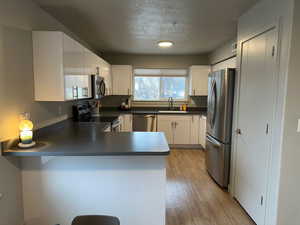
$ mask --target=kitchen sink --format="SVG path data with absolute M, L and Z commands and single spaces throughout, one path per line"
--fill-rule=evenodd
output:
M 161 111 L 157 111 L 160 113 L 168 113 L 172 114 L 172 113 L 176 114 L 179 113 L 183 113 L 183 114 L 188 112 L 186 111 L 172 110 L 163 110 Z

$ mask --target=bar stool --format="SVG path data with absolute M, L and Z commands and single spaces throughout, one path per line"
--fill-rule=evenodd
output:
M 120 225 L 120 222 L 118 218 L 117 217 L 98 215 L 86 215 L 82 216 L 78 216 L 73 219 L 72 224 L 73 225 Z

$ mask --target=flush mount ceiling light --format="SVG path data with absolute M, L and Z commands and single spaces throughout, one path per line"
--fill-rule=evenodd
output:
M 164 48 L 168 48 L 173 46 L 174 45 L 173 42 L 169 41 L 159 41 L 158 44 L 159 47 Z

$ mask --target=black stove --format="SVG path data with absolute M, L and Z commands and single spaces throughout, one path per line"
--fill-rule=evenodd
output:
M 93 116 L 92 111 L 93 111 L 93 107 L 91 106 L 89 102 L 81 102 L 83 103 L 78 103 L 75 105 L 73 105 L 73 120 L 77 122 L 94 123 L 115 123 L 118 119 L 118 117 L 116 116 Z

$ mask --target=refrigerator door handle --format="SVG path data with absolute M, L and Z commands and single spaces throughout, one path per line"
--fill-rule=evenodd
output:
M 215 146 L 220 147 L 221 145 L 222 144 L 213 139 L 209 136 L 206 137 L 206 138 L 208 142 L 209 142 Z

